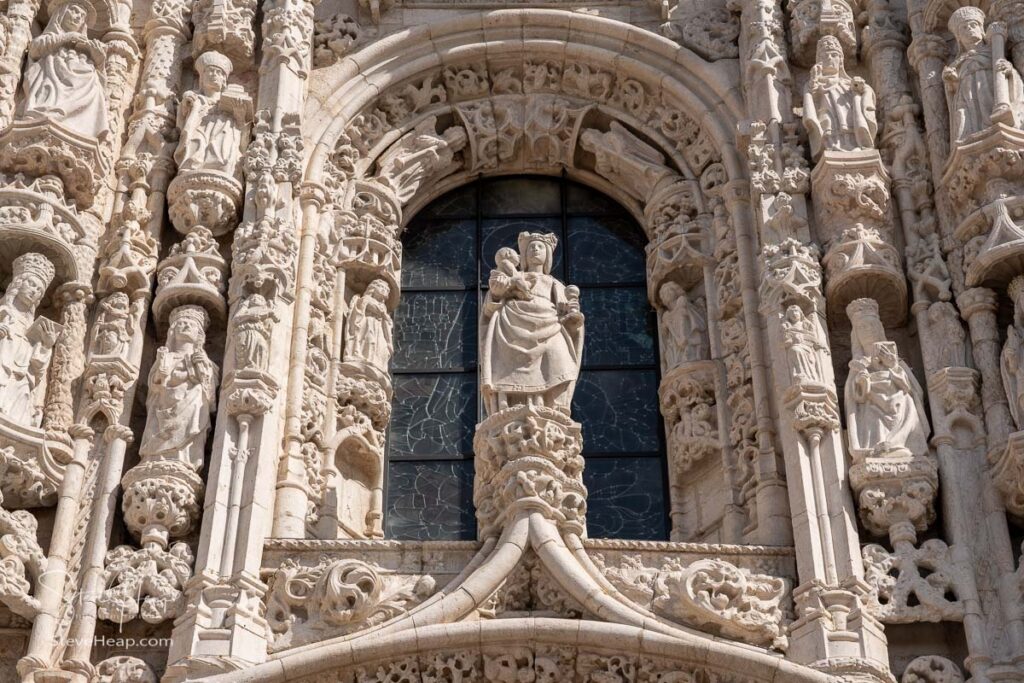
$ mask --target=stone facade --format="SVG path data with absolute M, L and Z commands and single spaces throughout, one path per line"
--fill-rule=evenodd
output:
M 755 681 L 1024 682 L 1024 350 L 1024 7 L 1021 1 L 871 0 L 173 0 L 8 0 L 0 4 L 0 645 L 0 680 L 33 683 L 248 681 L 455 683 Z M 662 413 L 670 531 L 662 542 L 588 537 L 587 432 L 573 403 L 590 323 L 602 314 L 552 269 L 562 247 L 555 234 L 527 230 L 498 246 L 479 307 L 479 419 L 473 440 L 476 540 L 398 540 L 386 534 L 387 443 L 396 390 L 393 374 L 405 227 L 430 202 L 483 176 L 562 176 L 606 195 L 630 213 L 645 233 L 646 290 L 658 322 L 660 386 L 649 398 Z

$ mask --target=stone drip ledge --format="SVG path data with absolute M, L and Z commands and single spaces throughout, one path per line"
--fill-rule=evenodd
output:
M 292 539 L 267 539 L 264 545 L 263 568 L 272 572 L 285 560 L 291 558 L 302 564 L 316 564 L 322 557 L 358 559 L 392 571 L 409 573 L 457 574 L 470 560 L 483 544 L 475 541 L 328 540 Z M 583 543 L 591 556 L 600 555 L 606 566 L 618 566 L 627 556 L 655 568 L 670 559 L 686 564 L 702 559 L 718 558 L 745 569 L 777 576 L 795 577 L 795 553 L 793 547 L 605 539 L 588 539 Z

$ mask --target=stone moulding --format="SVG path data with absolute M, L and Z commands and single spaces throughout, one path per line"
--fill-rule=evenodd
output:
M 281 654 L 262 665 L 205 679 L 211 683 L 313 683 L 329 672 L 330 681 L 385 683 L 391 681 L 414 683 L 455 679 L 465 683 L 534 681 L 552 683 L 576 680 L 645 682 L 684 680 L 715 680 L 725 683 L 768 683 L 783 680 L 793 683 L 824 683 L 831 680 L 825 673 L 715 638 L 695 636 L 680 640 L 632 626 L 583 621 L 542 618 L 513 618 L 432 625 L 381 637 L 338 640 Z M 459 678 L 436 672 L 452 671 L 450 662 L 458 662 Z

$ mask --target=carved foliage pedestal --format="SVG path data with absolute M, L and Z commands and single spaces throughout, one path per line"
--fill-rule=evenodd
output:
M 941 179 L 941 187 L 946 192 L 956 220 L 954 256 L 963 264 L 966 287 L 984 286 L 1002 288 L 1014 277 L 1024 272 L 1024 168 L 1024 131 L 998 123 L 956 145 Z
M 824 151 L 813 172 L 814 205 L 818 229 L 826 251 L 823 259 L 826 281 L 825 293 L 830 311 L 841 312 L 851 300 L 863 297 L 871 297 L 878 301 L 883 320 L 889 325 L 900 325 L 904 319 L 907 306 L 907 287 L 891 226 L 893 218 L 890 203 L 889 178 L 876 149 L 865 149 L 853 151 Z
M 474 441 L 476 460 L 474 496 L 478 519 L 479 537 L 485 539 L 498 534 L 507 521 L 523 510 L 538 509 L 555 522 L 558 528 L 585 536 L 586 489 L 582 481 L 583 468 L 581 426 L 561 411 L 545 407 L 515 406 L 496 412 L 478 425 Z

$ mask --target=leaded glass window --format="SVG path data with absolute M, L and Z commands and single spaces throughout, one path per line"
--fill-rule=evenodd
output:
M 584 480 L 588 488 L 588 534 L 595 538 L 666 539 L 668 534 L 663 433 L 658 407 L 658 351 L 656 318 L 646 298 L 645 239 L 641 229 L 626 211 L 603 195 L 563 178 L 516 177 L 475 181 L 436 200 L 413 218 L 405 232 L 401 300 L 395 315 L 395 350 L 392 360 L 394 407 L 388 437 L 388 465 L 385 520 L 387 536 L 400 539 L 475 539 L 476 528 L 472 500 L 474 427 L 482 415 L 477 382 L 478 314 L 497 249 L 515 245 L 519 231 L 552 232 L 560 238 L 552 274 L 564 282 L 580 287 L 586 330 L 582 370 L 571 413 L 583 426 L 585 467 Z

